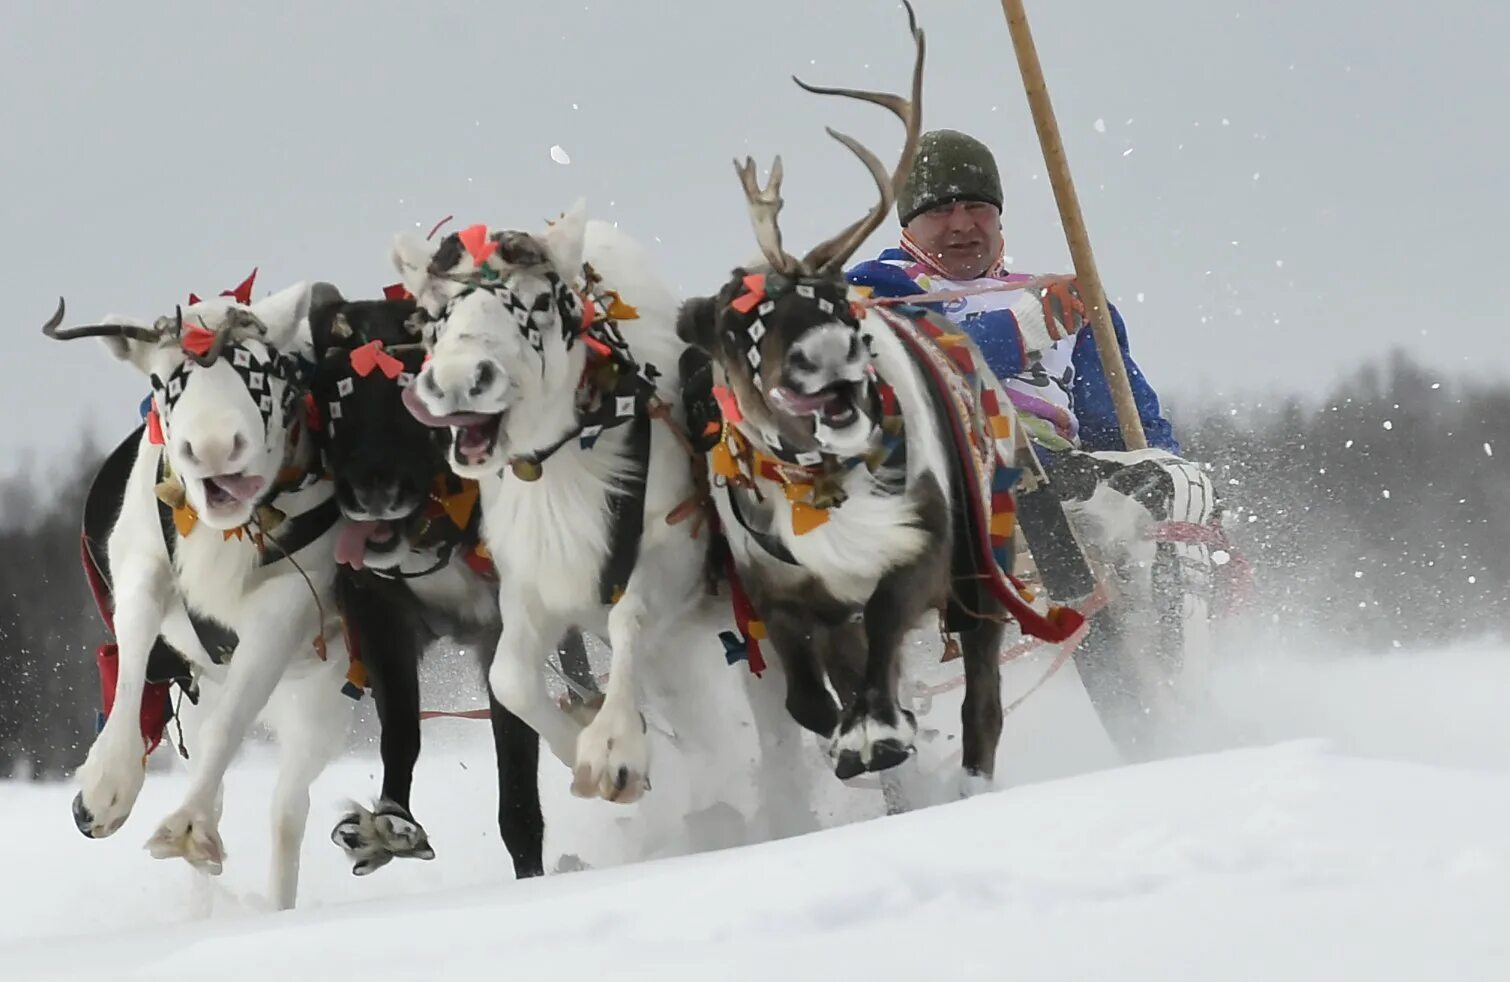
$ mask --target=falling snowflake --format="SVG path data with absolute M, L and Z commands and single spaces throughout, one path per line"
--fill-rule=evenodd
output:
M 550 147 L 550 155 L 552 160 L 559 164 L 566 165 L 570 163 L 570 158 L 566 151 L 558 144 Z
M 1488 442 L 1483 443 L 1483 449 L 1486 456 L 1490 457 L 1494 456 L 1493 455 L 1492 445 Z
M 1093 129 L 1098 133 L 1106 133 L 1106 128 L 1105 121 L 1101 118 L 1097 118 L 1093 124 Z
M 1385 420 L 1382 425 L 1385 430 L 1392 430 L 1393 426 L 1392 421 L 1388 420 Z

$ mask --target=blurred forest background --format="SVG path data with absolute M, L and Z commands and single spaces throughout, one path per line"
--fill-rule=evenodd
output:
M 1175 400 L 1167 408 L 1188 458 L 1207 464 L 1227 503 L 1227 529 L 1257 574 L 1256 594 L 1246 616 L 1280 647 L 1363 651 L 1422 650 L 1457 641 L 1502 636 L 1510 624 L 1510 471 L 1510 384 L 1449 379 L 1396 353 L 1363 368 L 1319 398 L 1280 397 L 1236 405 Z M 23 464 L 0 482 L 0 778 L 61 779 L 81 762 L 93 736 L 100 692 L 93 651 L 106 637 L 79 564 L 79 517 L 87 481 L 108 447 L 86 442 L 72 470 L 39 472 Z

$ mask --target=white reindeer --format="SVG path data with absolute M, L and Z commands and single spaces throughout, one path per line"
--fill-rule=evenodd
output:
M 87 836 L 111 836 L 126 822 L 143 784 L 146 759 L 138 722 L 148 654 L 159 636 L 193 663 L 202 696 L 190 762 L 190 785 L 181 807 L 163 821 L 146 845 L 156 858 L 181 857 L 206 874 L 220 874 L 226 853 L 218 830 L 224 773 L 251 725 L 264 709 L 280 740 L 280 769 L 272 803 L 271 901 L 280 909 L 294 906 L 311 783 L 342 745 L 356 705 L 340 692 L 349 661 L 331 600 L 337 515 L 330 483 L 320 479 L 316 450 L 305 429 L 298 358 L 307 344 L 310 289 L 301 283 L 247 306 L 223 297 L 198 302 L 150 326 L 115 316 L 98 325 L 61 330 L 63 303 L 43 331 L 57 339 L 94 336 L 152 380 L 155 416 L 142 436 L 107 543 L 120 671 L 113 710 L 79 771 L 74 817 Z M 213 638 L 227 629 L 235 634 L 228 652 Z
M 434 244 L 407 235 L 397 239 L 393 259 L 404 281 L 430 319 L 424 331 L 432 356 L 404 397 L 420 421 L 451 430 L 450 467 L 481 484 L 484 538 L 499 571 L 502 637 L 488 678 L 500 703 L 529 723 L 573 772 L 573 793 L 622 803 L 638 800 L 649 787 L 650 748 L 641 711 L 642 661 L 662 679 L 675 678 L 695 658 L 720 658 L 712 631 L 703 636 L 703 650 L 668 651 L 677 626 L 698 608 L 709 535 L 693 538 L 691 524 L 672 521 L 680 506 L 697 499 L 692 460 L 672 429 L 649 418 L 655 402 L 676 403 L 683 343 L 676 335 L 677 300 L 654 274 L 640 247 L 609 223 L 588 220 L 581 202 L 538 235 L 512 231 L 490 234 L 479 225 Z M 613 652 L 603 703 L 594 717 L 565 711 L 549 698 L 543 664 L 564 631 L 574 625 L 606 639 Z M 777 751 L 793 761 L 797 734 L 781 707 L 780 683 L 767 678 L 749 686 L 768 767 L 790 780 L 797 767 L 773 765 Z M 698 693 L 670 699 L 672 710 L 698 711 Z M 596 295 L 585 329 L 581 289 Z M 613 295 L 582 280 L 589 267 Z

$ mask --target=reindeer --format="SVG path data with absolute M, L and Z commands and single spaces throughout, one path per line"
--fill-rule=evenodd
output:
M 346 524 L 336 546 L 338 596 L 378 709 L 383 775 L 381 797 L 371 810 L 357 805 L 338 821 L 331 838 L 347 852 L 356 875 L 367 875 L 397 857 L 432 859 L 435 854 L 423 827 L 410 812 L 410 791 L 420 747 L 419 658 L 425 646 L 444 635 L 479 653 L 485 674 L 496 650 L 499 631 L 496 575 L 491 561 L 480 550 L 478 486 L 450 473 L 437 432 L 415 420 L 400 397 L 420 369 L 422 354 L 413 299 L 346 301 L 332 284 L 318 283 L 309 317 L 316 363 L 310 390 L 323 423 L 317 435 Z M 527 724 L 489 698 L 497 761 L 499 829 L 519 877 L 542 875 L 543 825 L 537 782 L 539 738 Z M 596 688 L 579 633 L 570 632 L 561 651 L 563 670 L 588 695 Z
M 114 513 L 103 563 L 119 650 L 119 672 L 112 710 L 79 771 L 73 817 L 84 835 L 99 839 L 117 832 L 129 817 L 143 783 L 146 755 L 138 720 L 149 654 L 160 640 L 192 663 L 201 702 L 185 799 L 147 841 L 154 858 L 182 857 L 203 873 L 220 874 L 226 854 L 218 829 L 226 770 L 252 722 L 262 713 L 280 737 L 280 769 L 272 800 L 271 901 L 280 909 L 294 906 L 311 783 L 342 746 L 356 704 L 342 692 L 348 669 L 347 650 L 333 615 L 333 552 L 340 518 L 330 482 L 320 479 L 316 449 L 306 429 L 302 402 L 310 289 L 301 283 L 251 304 L 223 298 L 198 301 L 150 325 L 118 317 L 85 327 L 63 328 L 64 302 L 42 330 L 53 339 L 100 337 L 114 356 L 128 362 L 152 380 L 152 407 L 128 474 L 118 487 L 94 486 Z
M 806 91 L 863 100 L 885 107 L 904 122 L 905 139 L 899 162 L 890 175 L 870 150 L 842 132 L 826 131 L 865 163 L 881 198 L 869 213 L 798 259 L 783 249 L 778 222 L 782 166 L 778 155 L 761 189 L 753 159 L 736 165 L 764 263 L 736 269 L 716 296 L 687 299 L 679 312 L 680 337 L 712 356 L 723 420 L 722 438 L 708 456 L 718 515 L 741 579 L 789 678 L 785 707 L 801 726 L 830 741 L 839 778 L 893 768 L 914 752 L 916 717 L 898 703 L 899 647 L 904 635 L 932 609 L 948 609 L 961 634 L 965 679 L 962 794 L 990 787 L 1002 721 L 998 656 L 1006 609 L 996 593 L 982 588 L 967 505 L 973 488 L 951 441 L 953 432 L 981 427 L 978 405 L 964 405 L 929 381 L 938 350 L 919 350 L 910 319 L 932 317 L 918 308 L 900 316 L 856 303 L 842 275 L 845 262 L 887 215 L 917 150 L 925 43 L 910 6 L 906 4 L 915 52 L 910 98 L 849 89 L 815 87 L 794 79 Z M 837 706 L 824 683 L 827 678 L 843 702 Z M 948 342 L 965 350 L 967 339 L 950 335 Z
M 393 261 L 420 308 L 430 359 L 403 397 L 418 420 L 449 432 L 448 466 L 481 486 L 484 540 L 498 568 L 502 633 L 488 678 L 495 699 L 530 724 L 572 773 L 572 793 L 619 803 L 638 801 L 649 787 L 650 745 L 639 691 L 649 679 L 682 685 L 699 666 L 668 651 L 680 623 L 700 607 L 709 536 L 693 537 L 694 523 L 678 519 L 699 509 L 693 459 L 674 427 L 683 417 L 666 409 L 675 402 L 685 345 L 675 334 L 677 300 L 655 275 L 638 245 L 611 224 L 588 220 L 580 202 L 539 234 L 472 227 L 432 244 L 407 235 L 396 240 Z M 612 651 L 608 681 L 597 713 L 564 710 L 549 698 L 541 669 L 552 642 L 573 625 L 607 640 Z M 768 684 L 748 689 L 758 725 L 777 716 L 794 733 L 779 704 L 761 700 Z M 700 701 L 696 693 L 666 702 L 672 711 L 696 716 Z M 761 740 L 790 754 L 798 749 L 765 724 Z M 681 732 L 684 748 L 705 748 L 717 740 L 694 741 L 689 729 Z

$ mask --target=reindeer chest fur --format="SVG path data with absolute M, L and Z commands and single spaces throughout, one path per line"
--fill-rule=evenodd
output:
M 624 451 L 625 435 L 619 430 L 604 433 L 592 450 L 570 445 L 552 456 L 536 481 L 523 481 L 509 472 L 482 482 L 484 501 L 483 534 L 505 589 L 535 593 L 544 606 L 561 612 L 577 608 L 585 598 L 597 598 L 599 577 L 611 550 L 611 495 L 619 493 L 618 481 L 629 473 L 633 463 Z

